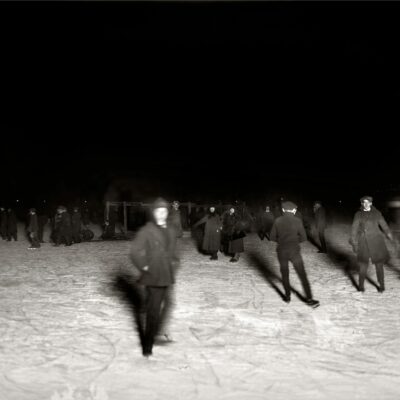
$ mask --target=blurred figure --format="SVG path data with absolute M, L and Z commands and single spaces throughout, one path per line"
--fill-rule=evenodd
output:
M 179 210 L 180 205 L 179 201 L 174 200 L 172 204 L 172 207 L 170 211 L 168 216 L 169 224 L 171 224 L 175 229 L 179 238 L 183 236 L 183 232 L 182 223 L 181 213 L 180 208 Z
M 225 253 L 231 256 L 230 262 L 237 262 L 240 257 L 240 253 L 244 252 L 244 243 L 243 239 L 246 235 L 243 229 L 242 222 L 234 207 L 231 207 L 228 212 L 224 214 L 223 219 L 223 244 Z
M 152 212 L 152 220 L 139 230 L 135 238 L 132 243 L 130 254 L 132 260 L 134 264 L 139 270 L 141 275 L 139 279 L 138 283 L 145 286 L 146 290 L 146 297 L 144 307 L 144 326 L 140 327 L 143 355 L 147 357 L 151 356 L 155 337 L 159 331 L 162 308 L 166 305 L 165 300 L 168 291 L 168 287 L 175 282 L 174 271 L 178 261 L 176 254 L 176 246 L 177 236 L 174 227 L 168 224 L 168 204 L 164 199 L 160 198 L 153 203 L 151 210 Z
M 30 238 L 31 246 L 27 249 L 36 249 L 40 248 L 40 244 L 38 238 L 38 222 L 35 208 L 32 208 L 29 210 L 28 219 L 29 217 L 27 229 L 29 240 Z
M 261 212 L 259 216 L 258 217 L 258 226 L 257 233 L 261 240 L 264 240 L 264 238 L 267 238 L 267 240 L 270 240 L 270 232 L 272 228 L 275 219 L 274 215 L 271 210 L 269 205 L 266 205 L 265 210 Z
M 195 223 L 194 228 L 200 225 L 205 224 L 203 241 L 202 242 L 202 250 L 207 254 L 211 254 L 210 260 L 218 260 L 218 254 L 217 254 L 221 247 L 221 241 L 222 221 L 220 217 L 216 212 L 215 206 L 211 206 L 206 216 L 205 216 L 197 222 Z
M 195 226 L 197 222 L 201 220 L 206 214 L 206 213 L 202 207 L 196 206 L 197 207 L 192 210 L 190 219 L 191 221 L 191 234 L 192 238 L 194 238 L 196 244 L 199 251 L 202 251 L 201 245 L 203 241 L 204 233 L 204 227 L 203 225 L 199 225 Z
M 274 223 L 271 232 L 271 240 L 277 242 L 277 254 L 280 265 L 282 280 L 285 292 L 285 300 L 288 304 L 291 300 L 291 290 L 289 278 L 289 262 L 292 263 L 301 281 L 306 297 L 306 303 L 313 307 L 319 306 L 319 302 L 313 299 L 310 285 L 306 273 L 301 253 L 300 243 L 306 241 L 306 233 L 303 224 L 300 219 L 295 217 L 297 209 L 297 205 L 290 201 L 283 201 L 282 206 L 283 216 L 277 218 Z
M 81 241 L 81 235 L 82 221 L 81 214 L 78 207 L 74 207 L 71 219 L 72 227 L 72 239 L 74 243 L 80 243 Z
M 44 232 L 44 229 L 49 220 L 49 219 L 48 215 L 44 212 L 41 212 L 38 216 L 38 239 L 40 243 L 45 243 L 44 240 L 43 236 Z
M 5 209 L 6 208 L 0 207 L 0 234 L 3 240 L 7 240 L 7 214 Z
M 383 265 L 388 261 L 390 256 L 385 242 L 383 233 L 391 240 L 393 240 L 390 230 L 380 211 L 375 208 L 372 204 L 373 200 L 372 196 L 364 196 L 360 199 L 361 207 L 355 214 L 352 225 L 350 242 L 357 257 L 360 266 L 359 279 L 359 291 L 364 293 L 364 283 L 369 263 L 375 264 L 377 278 L 379 285 L 378 291 L 381 293 L 385 290 Z
M 314 217 L 316 230 L 317 232 L 320 244 L 319 253 L 327 253 L 327 247 L 325 237 L 325 231 L 327 224 L 326 217 L 326 213 L 325 209 L 320 201 L 315 201 L 313 207 Z
M 13 239 L 17 242 L 17 220 L 16 216 L 14 212 L 11 208 L 8 208 L 7 213 L 7 240 L 10 241 Z
M 59 246 L 62 242 L 67 246 L 71 246 L 71 218 L 65 206 L 59 206 L 57 210 L 57 222 L 56 237 L 55 246 Z

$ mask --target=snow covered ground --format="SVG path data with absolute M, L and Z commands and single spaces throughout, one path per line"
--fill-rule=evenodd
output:
M 376 280 L 374 268 L 368 271 L 373 283 L 366 283 L 366 293 L 358 293 L 353 283 L 358 277 L 348 242 L 349 225 L 337 224 L 327 230 L 330 255 L 319 254 L 314 246 L 306 242 L 302 248 L 306 267 L 315 297 L 322 303 L 318 309 L 309 308 L 296 294 L 289 305 L 282 301 L 282 289 L 274 243 L 262 242 L 254 233 L 245 238 L 246 252 L 237 264 L 229 263 L 227 257 L 220 255 L 217 262 L 197 253 L 190 237 L 181 240 L 181 263 L 175 287 L 175 305 L 167 328 L 175 342 L 154 347 L 154 359 L 142 358 L 131 305 L 114 284 L 126 276 L 129 266 L 127 241 L 95 242 L 56 248 L 46 242 L 39 251 L 28 251 L 26 242 L 0 242 L 0 400 L 57 400 L 208 399 L 233 400 L 272 399 L 277 400 L 400 399 L 400 264 L 395 258 L 385 270 L 387 291 L 381 295 L 373 285 Z M 296 291 L 303 292 L 295 272 L 291 268 L 291 283 Z

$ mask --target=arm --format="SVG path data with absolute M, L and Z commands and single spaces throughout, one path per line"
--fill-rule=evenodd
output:
M 378 224 L 382 230 L 390 240 L 393 240 L 393 237 L 387 224 L 385 220 L 382 215 L 381 213 L 378 222 Z
M 206 223 L 207 219 L 207 216 L 205 216 L 202 218 L 193 225 L 194 229 L 195 228 L 200 225 Z
M 130 257 L 135 266 L 141 270 L 144 269 L 147 265 L 147 260 L 146 241 L 146 237 L 143 231 L 139 231 L 136 237 L 132 243 L 131 249 L 130 252 Z
M 360 219 L 358 213 L 354 216 L 354 218 L 351 230 L 351 236 L 349 241 L 352 246 L 353 246 L 353 250 L 356 251 L 357 246 L 358 242 L 357 238 L 358 236 L 358 232 L 360 223 Z
M 307 235 L 303 224 L 300 219 L 299 222 L 300 222 L 299 227 L 298 233 L 299 237 L 299 241 L 301 242 L 305 242 L 307 239 Z
M 276 227 L 276 223 L 274 221 L 274 223 L 271 230 L 270 236 L 270 240 L 273 241 L 277 242 L 278 240 L 278 236 Z

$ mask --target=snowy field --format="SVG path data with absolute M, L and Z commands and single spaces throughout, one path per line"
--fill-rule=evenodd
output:
M 304 260 L 315 297 L 322 303 L 318 309 L 309 308 L 301 299 L 301 295 L 294 295 L 290 304 L 282 302 L 282 289 L 274 243 L 262 242 L 254 233 L 245 238 L 246 252 L 238 263 L 229 263 L 227 257 L 220 255 L 218 261 L 212 261 L 197 252 L 190 238 L 183 238 L 180 243 L 181 263 L 175 287 L 175 305 L 167 328 L 175 341 L 153 348 L 154 359 L 145 359 L 142 355 L 131 305 L 120 286 L 129 269 L 129 241 L 95 242 L 56 248 L 46 242 L 39 251 L 29 251 L 25 240 L 9 243 L 0 241 L 0 400 L 74 400 L 193 399 L 232 400 L 269 399 L 276 400 L 389 399 L 398 400 L 400 395 L 400 265 L 395 258 L 385 270 L 386 293 L 377 293 L 374 267 L 369 269 L 370 282 L 366 282 L 366 293 L 358 293 L 354 285 L 358 277 L 348 242 L 349 225 L 337 224 L 326 231 L 331 255 L 319 254 L 311 243 L 302 244 Z M 292 268 L 290 274 L 293 288 L 301 294 L 303 290 Z

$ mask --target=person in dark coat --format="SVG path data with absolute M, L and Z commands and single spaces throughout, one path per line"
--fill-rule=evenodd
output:
M 173 201 L 171 210 L 170 211 L 168 216 L 169 224 L 173 225 L 177 233 L 177 237 L 179 237 L 179 238 L 183 236 L 183 230 L 182 223 L 181 212 L 179 208 L 181 204 L 177 201 Z
M 237 262 L 240 257 L 240 253 L 244 252 L 244 242 L 243 238 L 247 235 L 246 234 L 243 229 L 242 222 L 236 211 L 234 207 L 231 207 L 228 212 L 223 215 L 223 232 L 224 240 L 223 242 L 225 247 L 224 250 L 226 254 L 231 255 L 230 262 Z
M 58 210 L 58 225 L 56 237 L 56 241 L 55 245 L 58 246 L 62 243 L 65 243 L 66 246 L 71 246 L 72 242 L 71 235 L 71 217 L 67 210 L 67 208 L 61 205 Z
M 152 204 L 152 220 L 139 230 L 132 243 L 130 255 L 134 265 L 140 272 L 140 277 L 138 283 L 145 286 L 146 292 L 144 323 L 144 327 L 140 328 L 142 343 L 143 355 L 147 357 L 152 355 L 154 339 L 158 332 L 160 325 L 160 317 L 165 298 L 167 294 L 169 286 L 175 282 L 174 273 L 178 260 L 176 253 L 176 249 L 177 235 L 174 227 L 168 224 L 167 220 L 169 207 L 167 202 L 163 199 L 159 198 Z
M 326 217 L 326 211 L 321 202 L 319 201 L 315 201 L 313 207 L 315 226 L 318 236 L 320 244 L 319 253 L 327 253 L 327 247 L 325 237 L 325 232 L 327 224 Z
M 72 239 L 74 243 L 80 243 L 81 241 L 81 237 L 82 221 L 81 214 L 78 207 L 74 207 L 71 219 L 72 227 Z
M 193 211 L 192 209 L 191 218 L 191 234 L 197 244 L 198 250 L 202 252 L 202 245 L 204 234 L 204 226 L 202 225 L 196 225 L 196 223 L 202 219 L 206 214 L 206 213 L 202 207 L 196 207 Z
M 221 247 L 221 241 L 222 221 L 220 216 L 216 212 L 215 207 L 211 206 L 209 210 L 208 214 L 198 221 L 194 226 L 195 227 L 200 225 L 205 224 L 203 241 L 202 242 L 202 250 L 207 254 L 211 254 L 210 260 L 217 260 L 218 256 L 217 254 Z
M 359 291 L 364 292 L 364 283 L 369 263 L 375 264 L 377 278 L 379 285 L 378 291 L 382 293 L 385 290 L 383 265 L 389 260 L 389 253 L 384 240 L 384 234 L 388 239 L 393 240 L 393 237 L 385 220 L 380 211 L 375 208 L 372 204 L 373 198 L 370 196 L 365 196 L 360 199 L 361 205 L 361 209 L 355 213 L 352 225 L 350 242 L 357 257 L 360 266 L 359 279 Z
M 35 208 L 31 208 L 29 211 L 28 217 L 29 217 L 27 229 L 28 235 L 31 242 L 31 246 L 27 249 L 36 249 L 40 248 L 40 243 L 38 239 L 38 221 Z
M 269 205 L 266 205 L 265 210 L 261 212 L 261 213 L 258 218 L 258 235 L 262 241 L 265 237 L 268 240 L 270 240 L 270 232 L 275 218 L 273 213 L 272 213 Z
M 276 219 L 271 230 L 271 240 L 277 242 L 277 254 L 280 265 L 282 280 L 285 292 L 285 301 L 289 303 L 291 300 L 291 290 L 289 278 L 289 261 L 292 263 L 302 283 L 306 296 L 306 303 L 313 307 L 320 305 L 318 301 L 313 299 L 311 288 L 304 268 L 304 263 L 301 254 L 300 243 L 306 241 L 306 233 L 302 221 L 294 216 L 298 206 L 290 201 L 283 201 L 282 206 L 283 216 Z
M 7 240 L 7 214 L 5 209 L 6 208 L 0 207 L 0 234 L 3 240 Z
M 38 215 L 38 239 L 40 243 L 44 243 L 44 237 L 43 239 L 44 229 L 49 220 L 49 218 L 44 211 Z
M 17 220 L 16 216 L 14 212 L 11 208 L 8 208 L 7 213 L 7 240 L 10 241 L 13 239 L 17 242 L 17 233 L 18 235 L 17 228 Z

